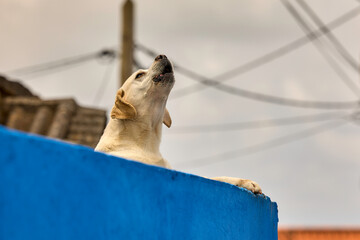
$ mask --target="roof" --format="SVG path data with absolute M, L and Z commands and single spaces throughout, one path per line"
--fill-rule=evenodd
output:
M 98 109 L 79 106 L 74 99 L 69 99 L 42 100 L 34 95 L 20 83 L 8 80 L 4 76 L 0 76 L 0 124 L 4 125 L 10 128 L 42 135 L 84 145 L 86 145 L 94 148 L 99 140 L 102 134 L 106 124 L 106 111 Z
M 309 229 L 280 229 L 278 232 L 278 240 L 360 240 L 360 226 L 359 228 L 345 229 L 337 228 L 333 229 L 329 228 Z

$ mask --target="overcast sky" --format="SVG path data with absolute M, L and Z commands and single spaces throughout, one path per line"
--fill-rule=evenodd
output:
M 239 97 L 209 87 L 201 91 L 181 98 L 169 99 L 168 108 L 173 120 L 172 128 L 164 130 L 161 152 L 175 169 L 206 176 L 232 176 L 252 179 L 260 184 L 267 195 L 279 205 L 280 226 L 299 226 L 360 225 L 360 126 L 347 121 L 328 121 L 259 129 L 210 132 L 179 133 L 178 129 L 184 126 L 234 123 L 332 112 L 327 110 L 295 108 L 260 102 Z M 304 35 L 303 31 L 279 0 L 213 1 L 189 1 L 144 0 L 136 2 L 136 22 L 135 37 L 137 41 L 167 56 L 178 64 L 210 78 L 214 77 L 274 50 Z M 21 67 L 79 55 L 118 45 L 119 27 L 119 8 L 122 1 L 56 0 L 0 0 L 0 71 L 4 72 Z M 239 76 L 234 76 L 225 83 L 239 88 L 280 97 L 317 101 L 354 101 L 358 98 L 342 81 L 319 52 L 314 43 L 309 43 L 269 63 Z M 108 85 L 102 81 L 110 66 L 95 60 L 43 76 L 8 75 L 14 79 L 20 80 L 35 93 L 45 99 L 72 97 L 81 105 L 110 109 L 118 86 L 118 68 L 114 66 Z M 358 63 L 360 53 L 360 17 L 358 16 L 335 29 L 333 33 Z M 360 5 L 359 1 L 312 0 L 309 4 L 326 24 Z M 325 124 L 334 124 L 333 128 L 311 137 L 292 142 L 288 139 L 276 140 L 276 143 L 290 142 L 280 146 L 250 154 L 241 150 L 313 128 Z M 193 80 L 175 71 L 176 82 L 173 92 L 195 84 Z M 359 74 L 343 61 L 339 61 L 341 68 L 360 89 Z M 144 66 L 150 66 L 153 59 L 136 50 L 135 55 Z M 215 156 L 233 150 L 242 151 L 231 159 Z M 186 162 L 198 158 L 210 159 L 208 165 Z M 291 1 L 298 8 L 296 1 Z M 344 111 L 344 115 L 352 112 Z M 344 123 L 337 127 L 338 122 Z

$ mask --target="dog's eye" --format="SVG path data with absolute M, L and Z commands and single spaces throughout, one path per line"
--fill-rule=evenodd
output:
M 146 73 L 142 72 L 140 73 L 138 73 L 135 78 L 136 79 L 140 78 L 141 77 Z

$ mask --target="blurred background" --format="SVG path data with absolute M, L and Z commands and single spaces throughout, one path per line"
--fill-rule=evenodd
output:
M 279 204 L 279 227 L 317 227 L 322 226 L 355 227 L 360 225 L 360 112 L 359 108 L 360 82 L 358 65 L 360 52 L 360 2 L 355 0 L 322 0 L 312 1 L 298 0 L 194 1 L 134 0 L 134 26 L 133 69 L 150 66 L 156 54 L 165 54 L 174 63 L 176 83 L 169 98 L 167 107 L 174 123 L 170 129 L 164 128 L 161 150 L 164 157 L 178 170 L 205 176 L 230 176 L 252 179 L 260 184 L 265 194 Z M 16 80 L 42 99 L 73 98 L 80 105 L 109 111 L 114 101 L 115 94 L 120 85 L 120 68 L 122 61 L 122 41 L 123 1 L 1 0 L 0 5 L 0 74 L 11 80 Z

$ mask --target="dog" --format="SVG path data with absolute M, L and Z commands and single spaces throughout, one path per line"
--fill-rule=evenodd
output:
M 111 117 L 95 149 L 95 150 L 120 157 L 167 168 L 171 168 L 170 164 L 163 158 L 159 150 L 162 132 L 162 124 L 170 128 L 172 121 L 169 113 L 166 107 L 167 100 L 171 90 L 175 82 L 173 67 L 171 63 L 165 55 L 158 55 L 150 67 L 146 70 L 141 69 L 135 72 L 127 79 L 123 85 L 117 92 L 115 102 L 110 114 Z M 250 180 L 230 177 L 216 177 L 210 179 L 229 183 L 249 190 L 256 194 L 263 193 L 260 187 L 257 183 Z

